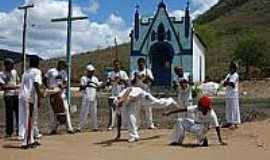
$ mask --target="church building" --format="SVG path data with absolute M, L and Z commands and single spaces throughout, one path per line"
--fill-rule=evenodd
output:
M 131 71 L 137 68 L 137 60 L 142 57 L 147 61 L 146 67 L 152 70 L 155 80 L 154 85 L 159 86 L 170 86 L 175 77 L 174 70 L 174 66 L 182 66 L 185 73 L 190 75 L 193 79 L 194 82 L 204 81 L 205 77 L 205 53 L 206 47 L 197 34 L 195 34 L 190 16 L 189 3 L 187 5 L 184 16 L 180 20 L 173 17 L 169 16 L 166 4 L 163 1 L 159 3 L 156 13 L 153 17 L 148 17 L 140 16 L 139 9 L 136 9 L 134 19 L 134 27 L 130 34 L 131 42 L 131 50 L 129 64 L 129 70 Z

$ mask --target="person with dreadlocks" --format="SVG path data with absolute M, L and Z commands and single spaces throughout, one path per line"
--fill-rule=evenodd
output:
M 195 115 L 194 119 L 188 118 L 179 118 L 176 120 L 176 124 L 173 130 L 172 134 L 170 138 L 170 145 L 182 145 L 187 132 L 194 134 L 197 138 L 199 147 L 200 146 L 208 146 L 208 140 L 206 135 L 209 129 L 213 126 L 216 130 L 216 131 L 220 144 L 225 145 L 227 144 L 222 140 L 220 130 L 218 119 L 213 107 L 212 99 L 206 96 L 202 96 L 199 100 L 198 105 L 190 106 L 186 108 L 179 108 L 174 110 L 170 110 L 164 113 L 163 114 L 163 115 L 168 116 L 174 113 L 187 112 L 193 112 Z

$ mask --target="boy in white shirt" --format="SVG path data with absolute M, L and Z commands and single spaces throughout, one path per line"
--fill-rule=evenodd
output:
M 229 128 L 237 128 L 239 124 L 241 124 L 240 110 L 239 103 L 239 76 L 237 72 L 237 67 L 235 63 L 231 63 L 229 68 L 230 72 L 226 77 L 224 81 L 223 80 L 223 84 L 226 88 L 225 94 L 226 112 L 226 121 L 227 123 L 222 127 Z
M 21 117 L 22 121 L 22 129 L 23 137 L 22 148 L 25 149 L 32 148 L 37 146 L 41 144 L 35 139 L 34 134 L 34 126 L 36 122 L 35 114 L 36 116 L 38 111 L 37 109 L 40 105 L 40 100 L 42 95 L 40 91 L 40 87 L 42 84 L 42 74 L 40 70 L 38 69 L 39 65 L 39 59 L 35 57 L 31 57 L 30 60 L 30 68 L 23 73 L 22 80 L 19 95 L 19 105 L 21 114 L 19 115 L 24 115 Z
M 136 108 L 139 107 L 139 102 L 143 100 L 150 104 L 146 106 L 143 107 L 147 107 L 152 106 L 156 108 L 162 108 L 171 106 L 178 107 L 179 107 L 177 103 L 174 99 L 170 98 L 164 98 L 158 99 L 154 97 L 148 92 L 144 90 L 139 87 L 129 87 L 125 89 L 124 89 L 115 100 L 114 102 L 117 108 L 118 107 L 126 107 L 127 109 L 128 118 L 129 130 L 129 135 L 130 137 L 128 141 L 131 143 L 134 142 L 138 141 L 140 137 L 138 132 L 137 119 L 136 112 Z M 121 127 L 118 122 L 117 131 L 117 135 L 116 140 L 119 140 L 121 136 L 120 129 Z
M 113 105 L 113 101 L 119 94 L 128 84 L 129 77 L 128 76 L 126 72 L 120 69 L 120 63 L 117 59 L 113 61 L 113 71 L 108 75 L 107 84 L 112 86 L 112 94 L 110 98 L 109 96 L 109 105 L 110 109 L 109 116 L 110 117 L 109 120 L 108 130 L 112 130 L 115 126 L 116 119 L 117 115 L 115 106 Z M 127 124 L 125 126 L 124 122 L 128 122 L 126 120 L 126 109 L 122 109 L 124 110 L 121 110 L 122 114 L 122 123 L 125 129 L 126 128 Z
M 220 144 L 225 145 L 227 144 L 223 142 L 223 141 L 221 137 L 219 123 L 218 124 L 218 119 L 214 110 L 212 107 L 212 101 L 209 97 L 205 96 L 204 96 L 199 99 L 198 105 L 193 106 L 189 106 L 186 108 L 182 109 L 180 108 L 178 109 L 165 112 L 164 115 L 168 116 L 174 113 L 187 112 L 191 112 L 195 113 L 195 119 L 187 118 L 179 118 L 177 119 L 175 127 L 172 132 L 170 144 L 173 145 L 182 145 L 187 132 L 194 134 L 197 138 L 199 147 L 200 146 L 208 146 L 208 140 L 206 136 L 207 133 L 211 126 L 215 127 Z
M 95 69 L 93 65 L 89 64 L 86 68 L 86 75 L 81 78 L 81 84 L 80 88 L 82 95 L 82 104 L 80 114 L 80 125 L 78 129 L 77 128 L 77 132 L 80 132 L 86 124 L 87 122 L 87 118 L 90 111 L 91 122 L 92 124 L 92 131 L 98 131 L 98 127 L 97 110 L 97 90 L 102 84 L 94 74 L 95 73 Z
M 144 66 L 147 64 L 144 58 L 139 58 L 137 61 L 138 69 L 132 71 L 130 78 L 133 84 L 133 86 L 142 88 L 144 90 L 148 92 L 150 92 L 150 87 L 153 81 L 154 81 L 154 77 L 152 71 Z M 145 117 L 144 117 L 146 121 L 148 129 L 155 129 L 156 127 L 154 126 L 153 119 L 152 107 L 150 106 L 144 107 L 145 103 L 142 101 L 140 101 L 137 108 L 137 112 L 138 126 L 142 125 L 141 124 L 141 115 L 140 117 L 142 110 L 145 114 Z
M 66 94 L 66 89 L 67 75 L 66 71 L 67 65 L 65 61 L 59 60 L 57 66 L 58 67 L 49 69 L 45 75 L 45 80 L 44 78 L 45 85 L 47 88 L 47 93 L 51 92 L 50 96 L 50 101 L 52 97 L 51 96 L 55 96 L 55 94 L 60 94 L 60 95 L 62 102 L 64 110 L 66 125 L 67 133 L 71 134 L 75 133 L 73 132 L 73 128 L 71 122 L 69 107 L 67 103 Z M 52 107 L 53 104 L 49 104 L 51 105 L 50 109 L 51 111 L 51 129 L 52 127 L 50 134 L 52 135 L 57 133 L 57 129 L 59 125 L 57 118 L 58 114 L 57 116 L 53 111 Z

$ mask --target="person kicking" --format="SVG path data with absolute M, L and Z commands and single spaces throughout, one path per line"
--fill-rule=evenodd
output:
M 218 138 L 221 145 L 226 145 L 226 143 L 222 140 L 217 116 L 212 106 L 212 99 L 206 96 L 204 96 L 199 99 L 198 105 L 191 106 L 187 106 L 189 107 L 183 109 L 179 108 L 174 110 L 170 110 L 164 113 L 163 114 L 163 115 L 168 116 L 174 113 L 187 112 L 191 112 L 195 113 L 195 119 L 187 118 L 178 118 L 177 120 L 171 136 L 170 145 L 182 145 L 187 132 L 194 134 L 197 138 L 199 147 L 200 146 L 208 146 L 208 140 L 206 135 L 208 131 L 212 124 L 215 127 Z
M 127 141 L 131 143 L 138 141 L 140 137 L 138 131 L 138 127 L 136 122 L 137 120 L 136 113 L 136 109 L 139 105 L 141 100 L 143 100 L 150 104 L 149 106 L 150 106 L 154 107 L 155 108 L 162 108 L 171 106 L 178 107 L 179 107 L 177 103 L 174 99 L 170 98 L 164 98 L 158 99 L 154 97 L 148 92 L 139 87 L 129 87 L 125 89 L 124 89 L 114 101 L 114 105 L 115 104 L 117 108 L 125 107 L 127 108 L 129 132 L 130 139 Z M 117 135 L 116 140 L 119 140 L 121 136 L 121 119 L 118 119 L 117 131 Z M 147 107 L 148 105 L 146 106 L 143 107 Z

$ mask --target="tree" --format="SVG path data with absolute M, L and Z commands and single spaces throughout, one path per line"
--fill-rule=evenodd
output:
M 264 58 L 263 58 L 265 54 L 264 53 L 266 46 L 266 42 L 260 39 L 254 34 L 249 34 L 245 36 L 239 41 L 239 42 L 235 50 L 234 55 L 234 59 L 238 61 L 239 62 L 241 66 L 245 68 L 245 78 L 247 78 L 249 77 L 250 67 L 259 67 L 262 65 L 263 65 Z

